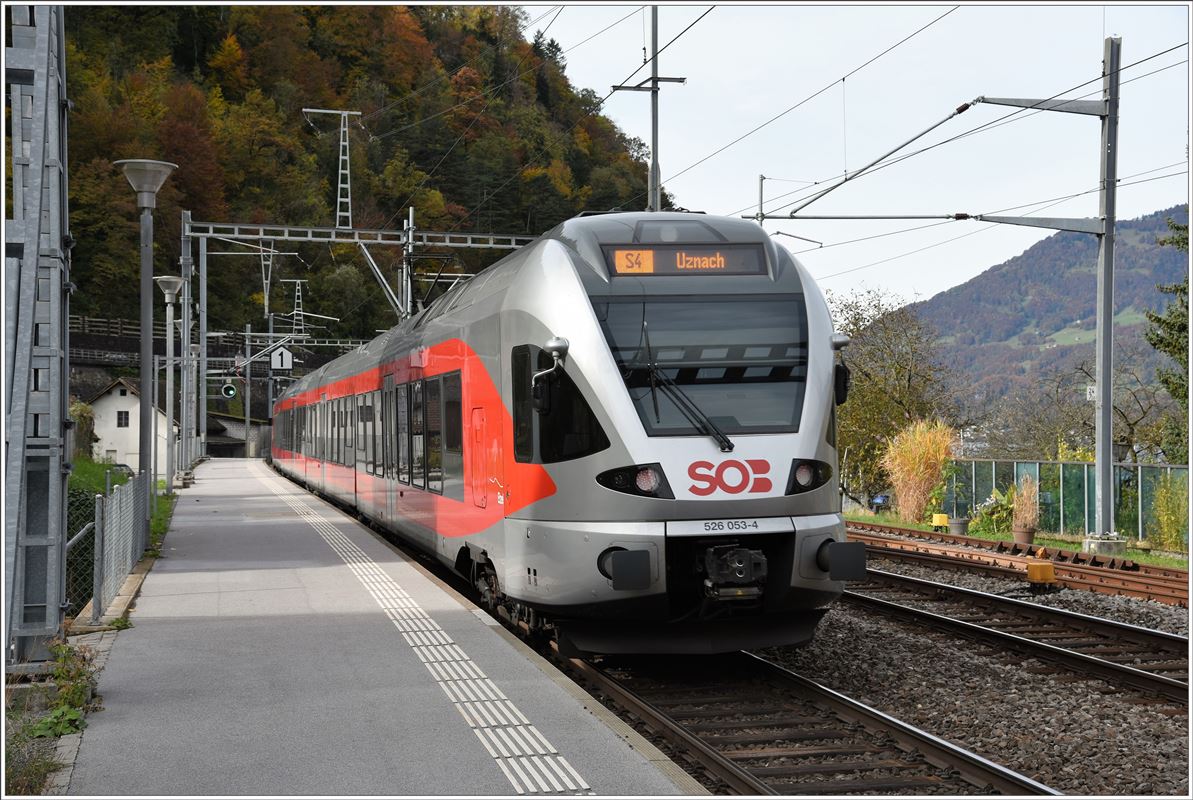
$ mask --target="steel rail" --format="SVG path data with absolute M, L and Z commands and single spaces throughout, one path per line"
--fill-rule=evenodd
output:
M 1185 569 L 1142 564 L 1133 560 L 1102 555 L 1002 540 L 991 540 L 978 537 L 952 534 L 939 531 L 930 531 L 854 521 L 847 521 L 847 528 L 878 533 L 888 533 L 918 539 L 934 540 L 988 550 L 993 550 L 1010 555 L 1021 555 L 1047 559 L 1060 563 L 1134 572 L 1140 574 L 1183 581 L 1189 581 L 1189 570 Z
M 1060 793 L 1038 782 L 854 700 L 758 656 L 742 652 L 726 656 L 729 665 L 718 671 L 726 686 L 703 687 L 706 691 L 732 693 L 734 682 L 745 677 L 760 677 L 768 683 L 787 688 L 802 702 L 806 702 L 847 723 L 855 723 L 868 732 L 889 737 L 901 751 L 918 753 L 924 764 L 934 768 L 954 771 L 965 782 L 979 788 L 991 787 L 1004 795 L 1056 795 Z M 768 767 L 759 768 L 758 774 L 736 764 L 666 711 L 636 693 L 634 689 L 588 661 L 573 659 L 566 662 L 568 666 L 611 697 L 622 708 L 638 717 L 654 731 L 695 760 L 714 777 L 724 782 L 732 791 L 752 795 L 773 795 L 782 793 L 766 782 Z M 882 788 L 873 784 L 874 778 L 833 784 L 842 791 L 867 791 Z M 868 767 L 861 763 L 839 764 L 841 772 L 882 769 L 881 763 Z M 700 716 L 721 716 L 721 712 L 713 708 Z M 696 697 L 683 705 L 699 705 L 702 701 Z M 767 723 L 759 722 L 757 728 L 766 729 Z M 744 751 L 737 754 L 746 758 L 751 751 Z M 775 734 L 778 740 L 791 733 Z M 815 791 L 809 786 L 792 788 Z M 731 706 L 723 713 L 734 714 Z
M 654 731 L 681 750 L 692 753 L 703 767 L 737 793 L 745 795 L 778 795 L 777 791 L 738 766 L 685 729 L 677 722 L 589 662 L 577 658 L 567 660 L 567 665 L 593 684 L 609 694 L 626 710 L 636 715 Z M 552 648 L 558 653 L 557 645 L 552 641 Z
M 912 541 L 888 538 L 877 534 L 853 530 L 848 534 L 852 540 L 865 542 L 869 550 L 875 554 L 889 557 L 934 560 L 940 566 L 983 570 L 1009 577 L 1023 578 L 1030 555 L 1013 555 L 986 550 L 975 550 L 923 541 Z M 1176 578 L 1150 575 L 1130 570 L 1116 569 L 1053 561 L 1058 582 L 1067 586 L 1109 594 L 1122 594 L 1149 599 L 1168 604 L 1184 606 L 1188 604 L 1188 584 Z
M 844 596 L 848 601 L 897 617 L 975 639 L 995 642 L 1062 665 L 1067 668 L 1103 679 L 1115 686 L 1124 685 L 1187 705 L 1189 698 L 1189 686 L 1187 682 L 1141 668 L 1106 660 L 1072 649 L 942 614 L 908 606 L 902 603 L 866 595 L 864 589 L 845 591 Z M 1100 631 L 1112 641 L 1114 635 L 1120 635 L 1134 642 L 1163 651 L 1176 650 L 1182 656 L 1188 647 L 1188 638 L 1095 617 L 1090 617 L 1013 599 L 879 571 L 871 570 L 882 582 L 903 588 L 955 596 L 1013 613 L 1029 615 L 1037 619 L 1056 620 L 1081 634 Z
M 1011 795 L 1061 795 L 1062 793 L 1035 780 L 871 707 L 756 655 L 744 654 L 815 695 L 817 700 L 851 717 L 860 719 L 868 727 L 872 726 L 920 752 L 930 763 L 944 768 L 957 769 L 963 777 L 979 786 L 989 784 L 1001 793 Z

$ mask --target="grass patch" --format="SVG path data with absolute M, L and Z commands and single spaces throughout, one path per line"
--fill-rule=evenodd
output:
M 36 736 L 34 730 L 43 716 L 35 713 L 10 711 L 6 716 L 5 755 L 5 787 L 7 795 L 38 795 L 43 793 L 47 778 L 63 766 L 56 758 L 56 740 Z
M 69 489 L 75 489 L 85 492 L 89 495 L 104 494 L 106 486 L 106 474 L 110 471 L 113 486 L 124 484 L 128 481 L 128 476 L 122 472 L 115 470 L 112 464 L 97 462 L 87 459 L 78 459 L 72 462 L 72 470 L 68 483 Z
M 177 498 L 177 495 L 163 495 L 157 498 L 157 507 L 150 520 L 150 543 L 146 555 L 160 556 L 161 545 L 169 528 Z
M 849 521 L 895 527 L 907 528 L 931 532 L 935 529 L 930 525 L 925 523 L 903 521 L 896 513 L 886 511 L 877 513 L 856 512 L 845 512 L 844 517 Z
M 86 727 L 85 714 L 99 706 L 94 694 L 99 670 L 95 664 L 95 651 L 88 646 L 73 646 L 62 640 L 56 640 L 47 645 L 52 657 L 51 678 L 56 691 L 48 708 L 42 712 L 12 709 L 5 716 L 5 795 L 38 795 L 44 793 L 46 782 L 50 775 L 64 766 L 56 757 L 57 737 L 76 732 Z

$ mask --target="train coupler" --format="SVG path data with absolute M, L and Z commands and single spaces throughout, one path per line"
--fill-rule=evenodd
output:
M 752 600 L 762 596 L 767 573 L 767 560 L 762 551 L 731 545 L 708 547 L 705 552 L 705 574 L 704 587 L 706 597 L 719 600 Z

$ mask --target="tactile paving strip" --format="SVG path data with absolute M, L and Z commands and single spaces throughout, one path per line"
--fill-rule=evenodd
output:
M 253 474 L 303 519 L 312 526 L 353 572 L 386 614 L 470 727 L 519 795 L 592 795 L 592 789 L 568 762 L 434 620 L 387 574 L 362 550 L 298 495 L 280 490 L 269 473 L 253 464 Z

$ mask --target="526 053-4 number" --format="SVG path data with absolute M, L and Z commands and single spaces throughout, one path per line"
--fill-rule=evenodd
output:
M 729 531 L 739 531 L 756 530 L 759 526 L 757 520 L 721 520 L 717 521 L 708 521 L 703 523 L 704 530 L 708 532 Z

